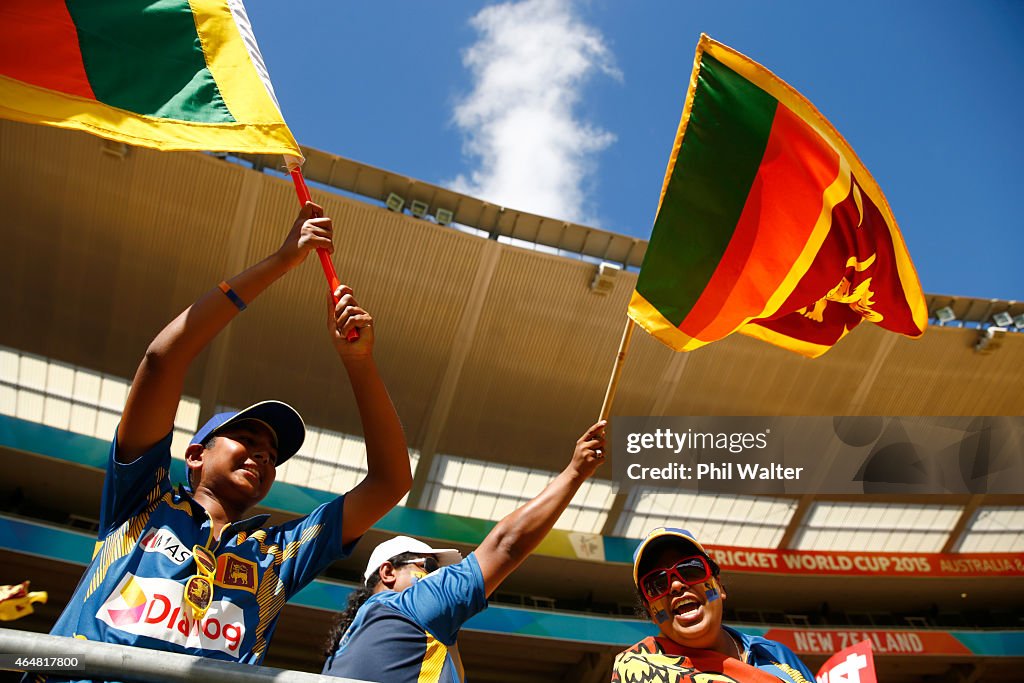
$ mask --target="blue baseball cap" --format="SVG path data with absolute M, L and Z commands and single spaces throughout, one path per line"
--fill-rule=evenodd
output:
M 633 556 L 633 574 L 634 584 L 638 585 L 639 575 L 638 577 L 639 566 L 645 551 L 651 546 L 654 541 L 663 540 L 691 546 L 699 554 L 707 558 L 713 574 L 717 576 L 720 570 L 717 564 L 710 556 L 693 534 L 687 530 L 669 527 L 656 527 L 650 531 L 636 549 Z
M 191 440 L 190 444 L 203 444 L 220 430 L 244 420 L 255 420 L 265 425 L 273 434 L 278 453 L 276 465 L 279 466 L 298 451 L 305 439 L 305 425 L 299 413 L 288 404 L 273 399 L 257 403 L 236 412 L 226 412 L 217 414 L 207 421 Z

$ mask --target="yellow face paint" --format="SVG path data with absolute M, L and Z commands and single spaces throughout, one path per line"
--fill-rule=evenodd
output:
M 670 619 L 670 613 L 668 607 L 670 601 L 666 598 L 661 598 L 652 603 L 650 608 L 654 619 L 658 624 L 662 624 Z

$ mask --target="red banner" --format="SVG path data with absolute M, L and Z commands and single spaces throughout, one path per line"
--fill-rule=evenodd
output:
M 879 630 L 825 630 L 772 628 L 763 637 L 783 643 L 799 654 L 832 654 L 866 640 L 870 642 L 875 655 L 923 655 L 972 654 L 971 650 L 950 633 L 937 631 Z
M 878 683 L 872 655 L 872 645 L 870 640 L 865 640 L 838 652 L 826 661 L 816 674 L 817 683 Z
M 798 551 L 742 548 L 718 546 L 706 546 L 707 550 L 723 570 L 730 571 L 777 574 L 864 576 L 953 577 L 1024 577 L 1024 553 L 952 554 Z

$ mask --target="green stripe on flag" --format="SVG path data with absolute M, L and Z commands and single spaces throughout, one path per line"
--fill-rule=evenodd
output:
M 703 54 L 698 84 L 684 138 L 658 214 L 636 287 L 637 291 L 676 327 L 686 318 L 711 278 L 731 239 L 765 151 L 777 104 L 775 99 L 709 55 Z
M 68 10 L 76 26 L 85 69 L 97 100 L 105 104 L 139 114 L 160 118 L 209 123 L 229 123 L 234 121 L 209 70 L 196 29 L 192 10 L 187 0 L 121 0 L 117 2 L 97 2 L 93 0 L 67 0 Z

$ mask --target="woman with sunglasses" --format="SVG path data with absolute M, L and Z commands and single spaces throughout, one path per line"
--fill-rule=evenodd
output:
M 435 549 L 415 539 L 400 536 L 378 545 L 372 553 L 363 576 L 365 585 L 351 595 L 347 609 L 339 617 L 329 639 L 324 674 L 360 680 L 400 683 L 434 682 L 459 683 L 465 679 L 456 640 L 464 622 L 487 607 L 487 599 L 510 573 L 537 547 L 563 512 L 583 482 L 593 474 L 604 459 L 605 421 L 594 424 L 577 441 L 571 462 L 540 494 L 500 521 L 476 550 L 460 562 L 457 550 Z
M 813 683 L 815 676 L 785 645 L 757 636 L 750 636 L 722 624 L 726 590 L 719 577 L 719 567 L 690 532 L 680 529 L 660 527 L 651 531 L 634 552 L 633 576 L 639 599 L 646 615 L 658 627 L 660 634 L 643 640 L 616 656 L 611 681 L 615 683 L 655 680 L 671 683 L 693 680 L 701 674 L 713 674 L 724 677 L 713 679 L 755 683 Z

